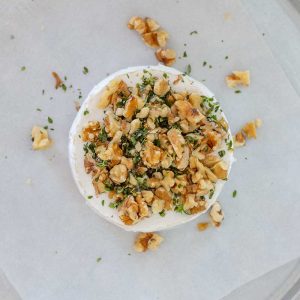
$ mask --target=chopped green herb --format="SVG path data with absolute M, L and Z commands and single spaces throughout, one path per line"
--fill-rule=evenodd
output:
M 108 166 L 108 161 L 106 160 L 102 160 L 98 162 L 97 161 L 96 165 L 101 168 L 106 168 L 104 167 Z
M 226 154 L 225 150 L 222 150 L 218 152 L 219 156 L 222 157 Z
M 103 199 L 101 202 L 102 206 L 104 206 L 105 202 Z
M 225 60 L 226 60 L 230 57 L 227 56 L 225 56 Z
M 64 80 L 67 81 L 67 76 L 64 76 Z
M 228 140 L 230 141 L 226 141 L 226 143 L 228 150 L 233 150 L 233 144 L 232 140 Z
M 186 68 L 185 73 L 186 75 L 190 75 L 191 73 L 191 71 L 192 69 L 190 64 L 188 64 Z
M 128 253 L 128 256 L 131 256 L 131 253 Z
M 212 68 L 212 65 L 209 65 L 209 68 Z
M 47 124 L 46 126 L 43 127 L 46 131 L 48 128 Z
M 237 191 L 235 189 L 232 194 L 232 196 L 234 199 L 237 195 Z
M 191 32 L 190 31 L 190 35 L 197 34 L 199 33 L 195 30 Z
M 207 64 L 207 62 L 205 60 L 202 65 L 204 68 Z
M 114 209 L 118 207 L 119 206 L 118 202 L 111 202 L 109 205 L 109 207 Z
M 54 131 L 54 128 L 50 128 L 51 131 Z
M 167 214 L 165 214 L 165 210 L 164 210 L 159 213 L 161 217 L 163 217 Z
M 133 162 L 135 165 L 139 163 L 141 159 L 142 158 L 138 155 L 137 155 L 133 158 Z
M 84 75 L 88 74 L 89 70 L 85 65 L 83 68 L 83 71 L 82 71 Z
M 89 113 L 88 109 L 85 109 L 84 113 L 83 111 L 84 116 L 88 115 Z
M 21 68 L 21 71 L 25 71 L 26 69 L 25 65 L 24 67 L 23 65 Z
M 40 112 L 42 111 L 42 109 L 38 108 L 35 109 Z
M 214 194 L 214 190 L 212 188 L 209 193 L 209 199 L 211 199 L 212 198 Z
M 91 195 L 87 196 L 87 199 L 92 199 L 93 197 L 94 196 Z
M 98 257 L 96 260 L 97 264 L 98 263 L 103 259 L 100 257 Z
M 168 118 L 166 117 L 159 117 L 155 119 L 155 123 L 157 127 L 166 128 L 168 127 Z
M 53 123 L 53 119 L 52 118 L 48 116 L 48 123 L 51 124 Z
M 187 57 L 187 52 L 185 50 L 183 53 L 183 57 Z
M 155 139 L 153 142 L 154 145 L 158 147 L 162 146 L 161 145 L 160 140 L 159 139 Z
M 43 88 L 42 93 L 43 96 L 45 94 L 45 90 Z
M 168 77 L 167 73 L 163 73 L 163 77 L 167 79 Z
M 103 143 L 104 143 L 108 140 L 108 136 L 105 130 L 105 128 L 102 128 L 98 136 L 99 140 Z
M 126 75 L 129 80 L 129 75 L 127 73 Z
M 61 89 L 62 88 L 65 93 L 67 89 L 67 87 L 63 82 L 61 85 Z
M 236 90 L 235 93 L 237 94 L 241 93 L 241 90 Z
M 187 46 L 186 42 L 185 44 L 184 42 L 184 46 Z
M 134 145 L 139 141 L 142 145 L 145 141 L 145 139 L 148 133 L 148 130 L 146 128 L 142 127 L 140 128 L 133 133 L 131 137 L 131 140 L 130 140 L 133 145 Z

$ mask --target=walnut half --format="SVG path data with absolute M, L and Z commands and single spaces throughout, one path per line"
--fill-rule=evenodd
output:
M 32 134 L 31 132 L 32 138 L 32 146 L 33 150 L 42 150 L 47 149 L 50 145 L 51 147 L 52 142 L 49 138 L 48 136 L 48 132 L 47 130 L 43 128 L 38 126 L 34 126 L 32 129 Z
M 152 250 L 156 250 L 159 247 L 163 240 L 163 238 L 159 235 L 155 233 L 139 233 L 135 241 L 134 245 L 134 249 L 138 252 L 144 252 L 148 250 L 148 249 Z
M 160 49 L 156 50 L 155 55 L 158 61 L 162 62 L 164 65 L 169 66 L 173 65 L 175 63 L 176 59 L 176 54 L 175 50 L 171 49 L 164 49 L 158 48 Z

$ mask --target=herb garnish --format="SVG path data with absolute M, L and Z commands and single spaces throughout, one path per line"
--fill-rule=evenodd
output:
M 237 195 L 237 190 L 234 190 L 232 194 L 232 196 L 234 199 Z
M 82 71 L 84 75 L 88 74 L 89 70 L 85 65 L 83 68 L 83 71 Z
M 93 197 L 94 196 L 91 195 L 87 196 L 87 199 L 92 199 Z
M 241 90 L 236 90 L 235 93 L 237 94 L 241 93 Z
M 98 263 L 103 259 L 100 257 L 98 257 L 96 260 L 97 264 Z
M 53 123 L 53 119 L 52 118 L 48 116 L 48 123 L 51 124 Z
M 197 34 L 199 33 L 195 30 L 191 32 L 190 31 L 190 35 Z
M 191 71 L 192 69 L 190 64 L 187 65 L 187 66 L 184 74 L 189 75 L 191 74 Z
M 224 150 L 222 150 L 218 152 L 219 156 L 222 157 L 226 154 L 226 151 Z
M 207 64 L 207 62 L 205 60 L 202 65 L 204 68 Z
M 83 113 L 84 116 L 88 115 L 89 113 L 88 109 L 85 109 Z
M 187 57 L 187 52 L 185 50 L 183 53 L 183 57 Z
M 21 71 L 25 71 L 26 69 L 25 65 L 24 67 L 23 65 L 21 68 Z

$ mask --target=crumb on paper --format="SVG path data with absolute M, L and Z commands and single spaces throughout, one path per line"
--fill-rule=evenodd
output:
M 244 71 L 232 71 L 232 74 L 226 76 L 226 83 L 229 88 L 234 88 L 239 85 L 245 86 L 249 86 L 250 84 L 250 71 L 246 70 Z
M 209 223 L 207 222 L 201 222 L 203 223 L 199 223 L 198 222 L 197 227 L 199 231 L 204 231 L 209 227 Z
M 33 150 L 42 150 L 46 149 L 51 146 L 52 142 L 48 136 L 48 132 L 47 130 L 43 128 L 38 126 L 34 126 L 32 129 L 32 134 L 31 132 L 32 138 L 32 146 Z
M 160 49 L 156 50 L 155 55 L 158 61 L 162 62 L 164 65 L 169 66 L 173 65 L 175 63 L 176 59 L 176 54 L 175 50 L 171 49 L 164 49 L 158 48 Z
M 209 214 L 210 217 L 212 222 L 215 227 L 220 227 L 224 219 L 224 215 L 223 211 L 219 202 L 215 202 L 212 206 L 210 211 Z
M 54 77 L 55 81 L 55 89 L 57 89 L 62 86 L 63 82 L 59 75 L 55 72 L 52 72 L 52 76 Z
M 248 139 L 255 138 L 256 140 L 257 134 L 257 128 L 260 128 L 262 125 L 262 120 L 258 118 L 254 120 L 246 123 L 243 127 L 239 132 L 235 134 L 234 139 L 234 146 L 237 147 L 241 147 L 245 145 L 246 143 L 246 138 Z
M 135 241 L 134 245 L 134 249 L 138 252 L 144 252 L 148 250 L 148 249 L 152 250 L 156 250 L 164 240 L 161 236 L 156 233 L 139 233 Z

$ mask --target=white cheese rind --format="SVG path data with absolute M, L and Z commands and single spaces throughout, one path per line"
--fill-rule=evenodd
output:
M 80 192 L 85 199 L 87 199 L 87 204 L 99 215 L 108 221 L 128 231 L 143 232 L 149 232 L 170 229 L 176 226 L 190 221 L 196 218 L 202 213 L 191 215 L 180 214 L 172 211 L 168 211 L 164 218 L 157 214 L 145 219 L 134 225 L 125 225 L 120 219 L 117 210 L 109 207 L 110 201 L 106 193 L 96 197 L 90 176 L 85 172 L 83 162 L 84 158 L 83 143 L 79 136 L 83 127 L 88 121 L 97 120 L 102 120 L 104 113 L 97 106 L 100 95 L 103 89 L 109 82 L 117 77 L 121 77 L 125 82 L 132 86 L 139 82 L 145 69 L 149 71 L 155 76 L 155 74 L 160 75 L 167 72 L 171 84 L 182 72 L 175 69 L 161 65 L 156 66 L 140 66 L 127 68 L 110 75 L 95 86 L 89 94 L 83 103 L 71 127 L 69 135 L 69 160 L 73 177 Z M 180 82 L 172 87 L 177 91 L 182 91 L 186 89 L 190 92 L 196 92 L 209 97 L 214 97 L 213 93 L 201 83 L 188 76 L 183 76 L 184 82 Z M 218 180 L 213 197 L 208 200 L 210 207 L 217 199 L 224 185 L 224 181 Z M 222 158 L 229 164 L 228 175 L 234 160 L 232 151 L 226 151 L 226 155 Z M 82 113 L 87 109 L 90 113 L 86 115 Z M 232 139 L 230 128 L 228 131 L 230 139 Z M 93 199 L 88 199 L 89 195 L 93 195 Z M 227 122 L 226 117 L 222 111 L 222 115 Z M 101 203 L 104 198 L 105 206 Z

